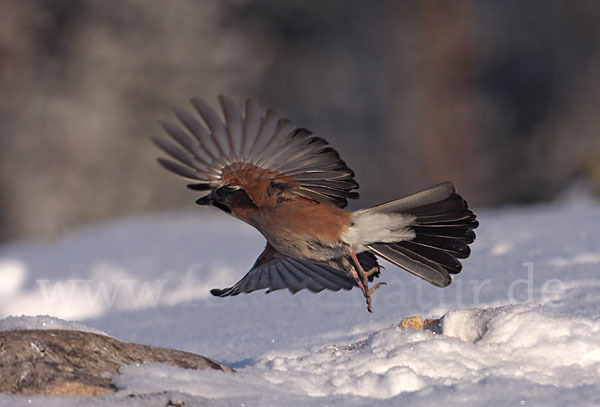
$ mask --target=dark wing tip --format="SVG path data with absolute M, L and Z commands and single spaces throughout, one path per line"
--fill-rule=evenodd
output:
M 162 150 L 162 145 L 164 142 L 161 138 L 156 136 L 153 136 L 149 138 L 154 145 Z M 160 121 L 159 124 L 160 126 L 164 128 L 163 125 L 163 124 L 167 122 L 163 121 Z
M 451 181 L 445 181 L 433 187 L 434 188 L 444 189 L 446 190 L 448 195 L 450 195 L 456 193 L 456 188 L 453 182 Z
M 215 288 L 210 290 L 210 293 L 214 296 L 221 297 L 225 297 L 231 295 L 236 295 L 237 293 L 232 294 L 232 287 L 228 287 L 230 288 L 219 289 Z
M 230 97 L 226 95 L 223 94 L 219 94 L 218 97 L 217 97 L 221 105 L 225 104 L 229 103 L 227 104 L 235 105 L 235 104 L 234 100 Z
M 450 276 L 446 277 L 444 276 L 438 280 L 435 280 L 430 282 L 431 284 L 440 288 L 444 288 L 448 286 L 452 283 L 452 279 Z
M 212 188 L 214 187 L 209 184 L 205 183 L 201 183 L 197 184 L 187 184 L 186 187 L 192 190 L 199 191 L 206 191 L 214 189 Z
M 172 123 L 167 120 L 161 119 L 156 123 L 166 132 L 169 132 L 169 130 L 173 125 Z M 156 137 L 152 137 L 153 141 Z
M 214 109 L 203 99 L 196 97 L 192 97 L 190 101 L 193 107 L 197 109 L 200 113 L 203 119 L 205 118 L 203 114 L 200 112 L 206 111 L 210 112 L 214 112 Z
M 156 159 L 161 166 L 167 170 L 185 178 L 192 179 L 196 179 L 198 178 L 196 174 L 193 170 L 189 168 L 162 157 Z

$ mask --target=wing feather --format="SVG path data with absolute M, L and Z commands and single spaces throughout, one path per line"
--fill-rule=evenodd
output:
M 340 289 L 351 289 L 355 284 L 354 280 L 350 278 L 343 272 L 335 269 L 322 267 L 317 264 L 299 261 L 294 259 L 290 259 L 289 262 L 295 265 L 298 269 L 302 270 L 306 274 L 310 275 L 324 285 L 324 287 L 330 290 L 337 291 Z
M 266 163 L 271 157 L 279 155 L 281 149 L 286 141 L 285 137 L 291 133 L 294 129 L 293 123 L 286 119 L 280 119 L 277 124 L 277 129 L 265 147 L 260 153 L 256 161 L 256 164 L 262 167 L 270 169 Z
M 212 141 L 217 148 L 222 158 L 229 164 L 231 164 L 230 155 L 226 154 L 227 150 L 222 144 L 227 138 L 225 126 L 219 115 L 202 100 L 201 99 L 193 98 L 192 103 L 197 111 L 205 121 L 211 131 L 210 136 Z
M 306 187 L 315 187 L 332 188 L 344 191 L 354 188 L 358 188 L 358 183 L 353 180 L 333 180 L 327 179 L 325 180 L 317 180 L 307 181 L 302 184 Z
M 192 168 L 197 170 L 206 172 L 206 168 L 196 157 L 185 151 L 179 148 L 174 144 L 165 140 L 158 138 L 153 138 L 153 142 L 160 148 L 172 157 Z
M 273 266 L 286 284 L 288 289 L 294 294 L 301 290 L 305 287 L 300 279 L 297 278 L 294 273 L 289 267 L 285 267 L 281 261 Z
M 201 147 L 206 153 L 212 162 L 213 161 L 220 162 L 223 166 L 225 163 L 220 155 L 219 151 L 212 141 L 211 137 L 206 129 L 196 118 L 186 111 L 178 108 L 173 108 L 174 112 L 177 118 L 196 139 Z
M 289 161 L 294 161 L 305 155 L 305 145 L 307 140 L 300 137 L 295 137 L 293 136 L 288 139 L 283 141 L 277 150 L 273 152 L 270 157 L 267 157 L 261 164 L 270 168 L 275 171 L 280 171 L 281 166 Z M 285 161 L 281 159 L 284 157 Z
M 260 153 L 265 149 L 272 136 L 276 130 L 279 119 L 273 110 L 269 109 L 266 113 L 259 132 L 257 137 L 251 148 L 249 155 L 249 161 L 256 164 L 256 160 L 260 157 Z
M 245 161 L 247 160 L 247 154 L 252 146 L 254 141 L 257 139 L 262 123 L 262 113 L 259 106 L 255 101 L 248 99 L 246 102 L 244 128 L 244 134 L 242 140 L 241 155 L 241 159 Z
M 336 171 L 320 170 L 309 170 L 293 175 L 295 179 L 304 183 L 308 183 L 311 181 L 340 180 L 344 180 L 356 183 L 353 179 L 354 174 L 350 171 Z
M 167 121 L 162 120 L 158 122 L 171 138 L 177 142 L 195 157 L 199 161 L 206 166 L 210 166 L 210 159 L 202 148 L 198 141 L 189 135 L 179 127 L 172 123 Z M 155 137 L 154 140 L 158 140 Z
M 306 272 L 292 262 L 288 261 L 286 264 L 287 268 L 290 272 L 294 273 L 296 277 L 302 281 L 304 286 L 314 293 L 319 292 L 327 288 L 334 290 L 339 289 L 335 284 L 333 284 L 326 279 L 315 273 Z
M 203 182 L 211 182 L 211 180 L 203 178 L 204 174 L 192 168 L 181 165 L 167 159 L 161 158 L 156 159 L 164 168 L 181 176 L 187 178 L 192 179 Z
M 225 116 L 225 120 L 230 152 L 232 160 L 237 161 L 241 160 L 241 151 L 243 135 L 243 119 L 239 110 L 233 101 L 233 100 L 226 96 L 220 94 L 219 99 Z
M 301 187 L 294 191 L 297 195 L 314 200 L 320 202 L 328 203 L 329 204 L 336 205 L 337 202 L 335 198 L 321 193 L 309 188 Z
M 187 178 L 208 182 L 213 189 L 223 185 L 225 178 L 230 171 L 259 168 L 297 181 L 291 192 L 319 202 L 343 207 L 347 205 L 347 200 L 358 198 L 358 185 L 354 179 L 354 173 L 324 139 L 315 136 L 308 130 L 295 127 L 290 120 L 280 118 L 271 110 L 263 111 L 254 100 L 247 99 L 243 113 L 230 98 L 221 95 L 219 99 L 224 115 L 224 119 L 203 101 L 196 98 L 191 100 L 197 116 L 177 107 L 174 112 L 181 125 L 165 121 L 160 122 L 161 126 L 173 141 L 155 140 L 156 145 L 176 161 L 160 159 L 161 165 L 170 171 Z
M 323 264 L 312 263 L 290 258 L 280 253 L 267 243 L 266 247 L 248 273 L 239 281 L 231 287 L 211 290 L 212 294 L 219 297 L 232 296 L 261 289 L 267 289 L 266 293 L 286 288 L 295 293 L 305 288 L 317 293 L 325 289 L 336 291 L 343 289 L 349 290 L 356 285 L 353 278 L 338 270 Z
M 270 286 L 267 293 L 289 287 L 278 271 L 277 268 L 272 265 L 266 266 L 268 274 L 270 278 Z

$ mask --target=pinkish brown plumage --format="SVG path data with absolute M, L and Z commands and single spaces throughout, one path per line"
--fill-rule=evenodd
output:
M 178 162 L 160 158 L 159 162 L 167 169 L 195 182 L 188 187 L 208 193 L 196 203 L 214 206 L 251 225 L 261 232 L 268 242 L 265 249 L 248 273 L 232 287 L 210 290 L 214 295 L 223 297 L 263 289 L 271 291 L 286 288 L 294 293 L 305 288 L 314 291 L 348 289 L 358 285 L 366 299 L 368 311 L 372 310 L 372 294 L 383 282 L 370 287 L 369 283 L 380 274 L 377 255 L 439 287 L 447 286 L 451 281 L 450 274 L 459 273 L 462 267 L 459 261 L 470 254 L 469 245 L 476 238 L 472 230 L 478 226 L 475 216 L 451 183 L 447 182 L 410 196 L 378 206 L 353 212 L 344 209 L 348 200 L 358 198 L 355 176 L 327 142 L 304 129 L 295 128 L 289 120 L 280 120 L 271 109 L 263 112 L 253 100 L 247 100 L 243 115 L 229 98 L 220 96 L 225 121 L 203 101 L 196 99 L 191 100 L 204 124 L 193 115 L 181 109 L 174 109 L 181 126 L 165 121 L 161 125 L 174 142 L 155 138 L 156 144 Z

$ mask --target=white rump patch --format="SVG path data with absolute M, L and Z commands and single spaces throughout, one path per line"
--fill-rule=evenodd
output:
M 342 239 L 352 247 L 355 252 L 360 252 L 366 250 L 366 245 L 379 242 L 384 243 L 390 243 L 404 241 L 413 239 L 416 235 L 414 231 L 409 226 L 413 223 L 416 218 L 412 215 L 391 213 L 377 213 L 367 210 L 361 210 L 353 213 L 350 225 L 346 231 L 342 234 Z

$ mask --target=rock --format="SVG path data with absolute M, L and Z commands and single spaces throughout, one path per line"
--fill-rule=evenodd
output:
M 425 319 L 420 316 L 411 316 L 403 319 L 398 325 L 401 329 L 405 329 L 410 328 L 418 330 L 427 330 L 431 331 L 435 333 L 441 333 L 440 319 Z
M 93 333 L 69 330 L 13 330 L 0 332 L 0 392 L 7 392 L 25 394 L 62 395 L 100 395 L 118 390 L 111 382 L 112 375 L 117 374 L 119 366 L 130 363 L 159 362 L 190 369 L 214 369 L 233 373 L 232 369 L 218 362 L 196 354 L 164 348 L 123 342 L 110 337 Z

